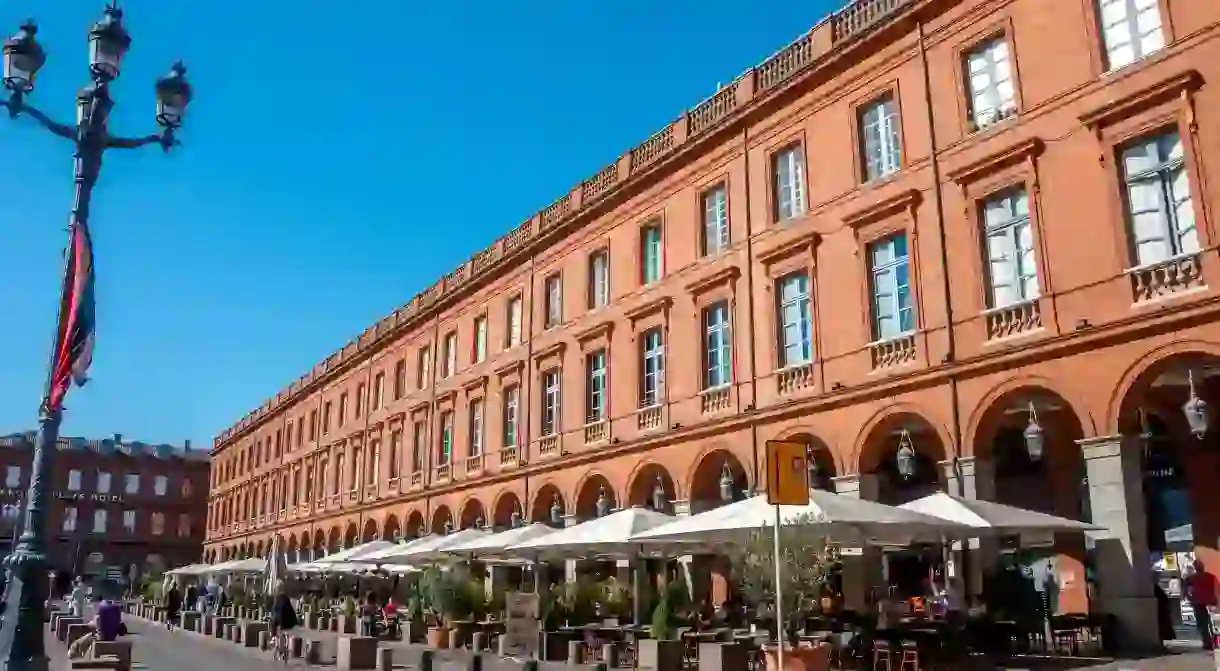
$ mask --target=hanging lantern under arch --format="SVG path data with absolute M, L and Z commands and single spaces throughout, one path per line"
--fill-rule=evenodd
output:
M 719 482 L 720 497 L 722 501 L 727 503 L 733 501 L 735 497 L 734 486 L 734 481 L 730 467 L 726 464 L 723 468 Z
M 1031 461 L 1035 463 L 1039 462 L 1042 458 L 1045 446 L 1045 436 L 1044 431 L 1037 419 L 1035 406 L 1032 401 L 1029 404 L 1029 416 L 1028 423 L 1023 432 L 1024 441 L 1028 455 Z
M 1182 410 L 1191 432 L 1197 439 L 1202 440 L 1209 427 L 1209 413 L 1207 404 L 1197 393 L 1192 370 L 1188 371 L 1189 397 L 1182 407 Z
M 902 428 L 899 440 L 898 447 L 895 457 L 895 467 L 900 477 L 904 480 L 910 480 L 916 475 L 917 467 L 916 455 L 908 429 Z

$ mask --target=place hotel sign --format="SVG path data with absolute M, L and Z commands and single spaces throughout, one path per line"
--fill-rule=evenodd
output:
M 94 494 L 87 494 L 79 492 L 62 491 L 54 492 L 54 499 L 69 501 L 88 501 L 104 503 L 120 503 L 124 501 L 123 496 L 119 495 L 92 493 Z M 20 488 L 0 488 L 0 499 L 19 499 L 24 498 L 27 490 Z

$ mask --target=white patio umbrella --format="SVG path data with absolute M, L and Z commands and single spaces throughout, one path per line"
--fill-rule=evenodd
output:
M 392 541 L 374 540 L 348 549 L 339 551 L 313 561 L 314 564 L 325 564 L 351 562 L 358 562 L 364 557 L 390 548 L 397 547 Z
M 964 526 L 952 521 L 896 507 L 814 489 L 810 495 L 810 504 L 803 506 L 780 506 L 780 518 L 786 526 L 800 518 L 802 525 L 831 544 L 844 544 L 872 542 L 905 544 L 917 539 L 935 540 L 962 537 L 966 530 Z M 646 542 L 669 540 L 696 541 L 707 544 L 746 542 L 752 534 L 775 524 L 776 512 L 765 496 L 755 496 L 678 520 L 666 525 L 642 531 L 632 538 L 637 541 Z
M 555 528 L 542 523 L 534 523 L 529 525 L 513 528 L 500 532 L 474 538 L 468 541 L 444 547 L 442 551 L 446 553 L 470 557 L 500 558 L 510 554 L 507 549 L 515 545 L 540 538 L 558 532 Z
M 520 556 L 570 557 L 579 558 L 597 555 L 633 558 L 640 554 L 674 544 L 670 539 L 641 539 L 642 533 L 674 521 L 675 517 L 641 507 L 629 507 L 607 515 L 509 546 L 503 551 Z
M 264 569 L 264 581 L 263 590 L 265 595 L 273 595 L 277 593 L 287 574 L 286 557 L 282 550 L 282 536 L 276 535 L 273 539 Z
M 209 567 L 208 573 L 215 574 L 244 573 L 259 573 L 265 570 L 266 566 L 266 561 L 262 558 L 250 558 L 233 560 Z
M 971 528 L 970 536 L 1010 536 L 1025 533 L 1050 532 L 1072 532 L 1099 531 L 1104 529 L 1092 524 L 989 501 L 965 498 L 942 492 L 938 492 L 904 504 L 900 508 L 954 522 Z
M 206 564 L 191 564 L 184 566 L 175 568 L 167 571 L 167 575 L 182 576 L 196 576 L 207 572 L 211 567 Z
M 418 565 L 452 558 L 441 551 L 446 548 L 475 539 L 491 535 L 487 530 L 474 528 L 469 528 L 446 535 L 432 535 L 404 545 L 398 545 L 362 557 L 360 561 L 380 565 Z

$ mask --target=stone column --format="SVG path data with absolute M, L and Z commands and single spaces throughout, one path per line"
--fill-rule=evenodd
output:
M 999 538 L 968 538 L 968 553 L 964 551 L 962 542 L 953 543 L 952 554 L 956 572 L 961 581 L 961 587 L 966 590 L 966 604 L 975 603 L 983 592 L 984 576 L 998 567 L 999 555 Z M 977 500 L 994 501 L 996 497 L 995 465 L 993 461 L 970 456 L 958 458 L 956 469 L 951 459 L 940 463 L 947 492 L 952 495 Z
M 873 546 L 863 548 L 843 548 L 842 552 L 843 574 L 844 608 L 864 615 L 870 612 L 869 595 L 872 589 L 883 584 L 882 576 L 881 549 Z M 837 494 L 873 501 L 877 500 L 879 493 L 877 477 L 871 474 L 842 476 L 834 478 L 834 489 Z
M 1142 651 L 1160 649 L 1156 602 L 1152 588 L 1142 478 L 1142 440 L 1131 436 L 1112 436 L 1078 440 L 1085 461 L 1088 483 L 1088 491 L 1093 523 L 1106 530 L 1094 533 L 1097 583 L 1098 611 L 1114 615 L 1118 622 L 1117 642 L 1119 646 Z

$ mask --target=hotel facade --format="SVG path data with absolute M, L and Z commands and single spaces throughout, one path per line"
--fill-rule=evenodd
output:
M 291 555 L 307 559 L 356 542 L 527 520 L 583 520 L 610 509 L 661 502 L 674 513 L 697 512 L 761 487 L 766 440 L 789 439 L 807 443 L 816 485 L 891 504 L 939 490 L 1090 520 L 1106 529 L 1095 542 L 1076 535 L 1041 539 L 1042 559 L 1058 583 L 1058 610 L 1114 612 L 1133 637 L 1156 636 L 1151 560 L 1185 547 L 1220 573 L 1220 428 L 1213 419 L 1220 400 L 1220 261 L 1216 218 L 1220 202 L 1220 4 L 1193 0 L 858 0 L 613 161 L 359 336 L 215 439 L 205 560 L 262 554 L 279 534 Z M 971 563 L 979 572 L 1003 550 L 985 542 Z M 854 562 L 866 583 L 880 584 L 874 561 Z

